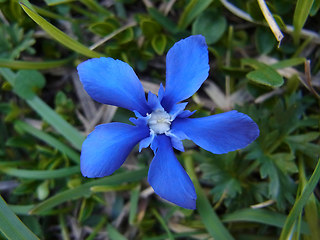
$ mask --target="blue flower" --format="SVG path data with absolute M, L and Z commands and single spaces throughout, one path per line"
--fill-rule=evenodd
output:
M 158 195 L 163 198 L 184 208 L 196 209 L 196 193 L 192 182 L 187 174 L 175 156 L 173 148 L 183 152 L 184 150 L 181 140 L 188 139 L 203 148 L 215 154 L 227 153 L 245 147 L 258 137 L 259 129 L 255 122 L 245 114 L 233 111 L 202 118 L 189 118 L 194 113 L 184 109 L 188 103 L 179 103 L 193 95 L 207 78 L 209 70 L 207 45 L 203 36 L 191 36 L 176 43 L 169 51 L 166 58 L 166 88 L 161 85 L 157 96 L 149 91 L 147 102 L 141 83 L 132 68 L 125 62 L 104 57 L 91 59 L 80 64 L 77 69 L 84 88 L 93 99 L 101 103 L 113 105 L 125 108 L 134 112 L 136 117 L 129 120 L 135 125 L 114 122 L 97 126 L 93 132 L 89 134 L 82 146 L 81 157 L 81 171 L 83 176 L 91 178 L 96 177 L 103 177 L 111 174 L 121 166 L 135 145 L 139 143 L 139 152 L 150 145 L 155 155 L 151 163 L 148 174 L 148 181 Z

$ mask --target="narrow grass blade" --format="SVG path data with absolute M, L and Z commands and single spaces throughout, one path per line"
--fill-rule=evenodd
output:
M 283 39 L 283 35 L 277 23 L 271 13 L 267 6 L 267 5 L 264 0 L 258 0 L 258 3 L 261 10 L 270 28 L 273 33 L 279 44 L 278 46 L 280 46 L 281 40 Z
M 0 165 L 1 169 L 3 167 L 15 167 L 28 165 L 28 162 L 26 161 L 3 161 L 1 158 Z
M 176 233 L 172 234 L 175 240 L 176 239 L 201 239 L 196 235 L 199 235 L 206 234 L 202 231 L 191 231 L 193 232 L 188 232 Z M 143 237 L 142 240 L 164 240 L 168 239 L 166 234 L 163 235 L 159 235 L 151 237 Z M 209 239 L 213 239 L 211 238 L 202 238 L 207 240 Z
M 127 240 L 127 238 L 120 233 L 110 224 L 108 224 L 107 228 L 107 232 L 110 239 L 113 240 Z
M 29 215 L 29 211 L 35 206 L 33 205 L 8 205 L 8 206 L 15 214 L 20 215 Z
M 61 178 L 69 176 L 78 173 L 80 173 L 80 168 L 79 166 L 76 166 L 72 167 L 54 170 L 30 170 L 11 168 L 1 168 L 0 171 L 8 175 L 13 176 L 20 178 L 44 180 L 49 179 Z
M 0 230 L 3 235 L 8 239 L 21 240 L 34 240 L 38 239 L 18 218 L 7 205 L 1 196 L 0 197 Z
M 87 240 L 95 240 L 97 235 L 98 235 L 99 232 L 103 227 L 106 223 L 107 222 L 107 218 L 105 217 L 103 217 L 100 221 L 93 229 L 93 230 L 90 234 L 86 239 Z
M 293 58 L 285 60 L 280 61 L 269 66 L 272 67 L 274 69 L 280 69 L 290 67 L 296 66 L 302 64 L 304 64 L 306 60 L 307 59 L 300 57 L 296 57 L 298 58 Z
M 85 184 L 79 186 L 72 189 L 66 190 L 59 193 L 35 206 L 30 212 L 30 214 L 38 214 L 47 211 L 60 204 L 67 201 L 83 197 L 87 197 L 91 195 L 90 188 L 94 186 L 105 185 L 119 185 L 124 183 L 128 183 L 141 180 L 143 178 L 147 175 L 147 169 L 138 170 L 122 173 L 117 174 L 96 180 L 91 181 Z
M 298 198 L 290 212 L 286 220 L 285 224 L 283 228 L 280 236 L 280 240 L 285 240 L 289 238 L 290 234 L 295 222 L 298 218 L 312 193 L 314 189 L 318 183 L 320 178 L 320 159 L 319 159 L 316 167 L 313 173 L 305 187 L 300 197 Z
M 306 204 L 304 208 L 304 217 L 310 229 L 310 234 L 306 235 L 304 238 L 305 240 L 320 239 L 320 231 L 319 226 L 320 222 L 319 213 L 317 209 L 317 201 L 315 196 L 314 193 L 312 193 Z M 298 165 L 299 167 L 299 182 L 301 189 L 305 189 L 305 187 L 307 183 L 307 179 L 306 179 L 304 163 L 302 158 L 300 154 Z
M 72 22 L 75 21 L 75 20 L 69 17 L 62 16 L 53 12 L 49 11 L 46 9 L 42 8 L 38 6 L 33 5 L 33 7 L 34 11 L 38 13 L 39 15 L 49 18 L 60 20 L 64 20 Z
M 224 240 L 232 240 L 234 239 L 230 233 L 227 229 L 223 224 L 217 215 L 214 210 L 203 191 L 198 181 L 194 171 L 193 161 L 190 155 L 185 155 L 185 163 L 186 169 L 189 175 L 195 186 L 196 191 L 197 195 L 197 209 L 200 215 L 202 222 L 206 228 L 208 233 L 215 239 Z
M 310 13 L 314 0 L 298 0 L 296 6 L 293 18 L 294 33 L 294 39 L 296 44 L 298 44 L 301 31 Z
M 137 186 L 137 184 L 135 183 L 131 184 L 129 184 L 113 186 L 94 186 L 89 189 L 93 192 L 110 192 L 121 191 L 130 190 Z
M 26 100 L 30 107 L 34 109 L 39 115 L 59 132 L 63 136 L 77 149 L 80 150 L 83 142 L 85 138 L 81 133 L 67 122 L 36 95 L 34 95 L 32 99 Z M 15 82 L 15 75 L 10 69 L 4 68 L 0 68 L 0 72 L 7 81 L 13 86 Z
M 82 197 L 89 197 L 91 193 L 88 187 L 82 185 L 72 189 L 66 190 L 57 194 L 52 197 L 49 198 L 37 205 L 32 209 L 29 212 L 29 214 L 40 214 L 45 212 L 62 203 L 67 201 L 72 200 L 78 199 Z
M 174 22 L 167 17 L 165 16 L 155 8 L 148 8 L 148 13 L 164 28 L 168 31 L 173 34 L 177 34 L 180 30 Z
M 96 52 L 91 50 L 77 41 L 73 39 L 64 33 L 48 22 L 43 18 L 35 12 L 22 3 L 21 6 L 23 9 L 29 16 L 31 18 L 45 31 L 54 39 L 60 43 L 68 48 L 85 56 L 93 58 L 97 58 L 102 56 L 102 54 Z
M 281 228 L 283 227 L 286 219 L 286 215 L 271 211 L 263 209 L 255 209 L 248 208 L 244 209 L 238 210 L 232 213 L 226 214 L 223 216 L 222 221 L 227 223 L 232 222 L 254 222 L 276 227 Z M 309 231 L 308 226 L 306 222 L 302 222 L 301 229 L 302 233 L 309 233 Z
M 135 188 L 131 190 L 130 204 L 129 217 L 129 224 L 133 225 L 136 219 L 136 215 L 138 210 L 138 205 L 140 190 L 140 185 Z
M 178 25 L 180 29 L 185 29 L 192 21 L 195 18 L 205 10 L 213 1 L 214 0 L 191 0 L 184 10 L 179 20 Z
M 44 102 L 38 97 L 36 95 L 33 99 L 29 100 L 27 100 L 27 102 L 31 108 L 37 112 L 40 116 L 52 126 L 63 136 L 77 149 L 80 150 L 83 142 L 85 138 L 81 133 L 67 122 Z
M 80 155 L 72 149 L 49 134 L 37 129 L 30 125 L 22 121 L 15 121 L 15 126 L 19 128 L 36 137 L 45 142 L 49 145 L 60 151 L 70 158 L 72 161 L 78 164 L 80 163 Z
M 166 231 L 168 239 L 173 240 L 174 240 L 173 236 L 170 230 L 164 220 L 158 212 L 154 209 L 152 209 L 152 212 L 159 222 L 165 231 Z
M 69 238 L 70 235 L 68 229 L 68 227 L 66 223 L 65 218 L 63 214 L 59 214 L 59 223 L 61 224 L 59 224 L 61 231 L 61 238 L 64 240 L 70 240 L 70 236 Z
M 4 59 L 0 59 L 0 67 L 4 67 L 12 69 L 34 69 L 39 70 L 55 68 L 60 67 L 70 62 L 73 58 L 72 56 L 72 58 L 62 59 L 63 60 L 49 61 L 35 62 L 14 60 Z
M 52 6 L 61 4 L 71 2 L 76 0 L 45 0 L 45 2 L 48 6 Z

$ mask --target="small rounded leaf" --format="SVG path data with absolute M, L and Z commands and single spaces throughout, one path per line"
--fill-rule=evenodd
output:
M 261 54 L 267 54 L 271 52 L 274 47 L 276 43 L 276 40 L 274 36 L 271 31 L 267 28 L 258 28 L 256 32 L 255 33 L 255 41 L 257 49 Z
M 161 25 L 151 19 L 145 18 L 140 21 L 140 26 L 144 36 L 149 39 L 152 39 L 152 37 L 160 32 L 162 28 Z
M 165 35 L 163 34 L 158 34 L 160 35 L 155 35 L 152 39 L 151 43 L 153 48 L 158 55 L 162 55 L 166 47 L 167 41 L 167 39 Z
M 14 84 L 13 89 L 19 96 L 25 99 L 31 99 L 35 96 L 35 92 L 40 89 L 44 87 L 45 83 L 45 79 L 44 77 L 39 71 L 35 70 L 21 70 L 17 73 Z
M 270 67 L 264 67 L 256 70 L 252 71 L 247 74 L 247 78 L 252 81 L 256 82 L 256 83 L 272 87 L 279 87 L 283 85 L 284 81 L 281 75 L 276 72 L 275 70 Z
M 199 34 L 203 35 L 206 39 L 207 44 L 212 44 L 218 41 L 222 36 L 226 30 L 227 26 L 227 22 L 224 16 L 221 15 L 211 11 L 206 11 L 195 20 L 192 27 L 192 34 L 195 35 Z

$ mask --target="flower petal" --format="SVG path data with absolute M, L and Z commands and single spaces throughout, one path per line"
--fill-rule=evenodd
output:
M 185 108 L 188 103 L 187 102 L 183 102 L 183 103 L 173 105 L 173 106 L 170 111 L 169 113 L 171 117 L 171 121 L 172 121 L 179 115 L 183 112 Z
M 172 147 L 171 143 L 170 138 L 164 135 L 157 135 L 158 148 L 156 152 L 155 156 L 151 163 L 148 175 L 148 180 L 150 184 L 153 188 L 156 194 L 165 199 L 175 204 L 184 208 L 192 209 L 196 209 L 196 193 L 193 184 L 188 175 L 183 168 L 175 156 Z
M 140 141 L 139 146 L 139 152 L 141 152 L 143 148 L 146 148 L 150 146 L 153 141 L 155 136 L 155 134 L 151 132 L 149 136 Z
M 218 154 L 226 153 L 232 151 L 245 147 L 253 141 L 259 136 L 259 130 L 257 125 L 248 115 L 235 111 L 232 111 L 207 117 L 199 118 L 178 118 L 173 122 L 171 126 L 173 130 L 183 131 L 192 141 L 201 147 L 213 153 Z
M 160 110 L 164 110 L 162 106 L 161 105 L 160 101 L 157 96 L 150 91 L 149 90 L 148 97 L 148 104 L 151 110 L 153 111 Z
M 81 82 L 82 82 L 87 93 L 95 100 L 101 103 L 113 105 L 128 109 L 132 111 L 135 110 L 144 115 L 149 111 L 142 85 L 132 68 L 127 63 L 109 58 L 102 57 L 100 58 L 93 58 L 79 64 L 77 68 Z
M 91 178 L 96 177 L 103 177 L 111 174 L 121 166 L 135 145 L 141 140 L 149 135 L 149 128 L 139 126 L 139 127 L 121 123 L 109 123 L 97 126 L 94 131 L 89 134 L 82 146 L 80 161 L 81 172 L 83 176 Z
M 209 66 L 208 51 L 204 36 L 199 35 L 191 36 L 176 43 L 169 51 L 166 58 L 166 83 L 164 96 L 162 102 L 162 106 L 168 111 L 170 111 L 173 105 L 192 96 L 197 91 L 208 76 Z

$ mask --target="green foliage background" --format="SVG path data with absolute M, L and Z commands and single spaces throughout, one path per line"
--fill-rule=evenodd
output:
M 318 162 L 320 150 L 319 123 L 320 54 L 319 15 L 320 0 L 272 0 L 268 1 L 242 0 L 169 0 L 157 1 L 117 0 L 113 1 L 83 0 L 56 0 L 32 1 L 0 0 L 0 195 L 0 238 L 7 239 L 193 239 L 256 239 L 320 239 L 319 185 L 320 169 Z M 165 54 L 175 42 L 192 34 L 205 35 L 210 54 L 210 76 L 199 92 L 190 99 L 189 110 L 197 110 L 195 118 L 236 109 L 247 114 L 256 121 L 260 129 L 260 137 L 245 149 L 221 155 L 215 155 L 198 148 L 191 142 L 185 142 L 186 152 L 177 156 L 194 182 L 197 192 L 197 210 L 191 211 L 169 204 L 153 194 L 146 180 L 148 166 L 153 156 L 151 150 L 144 150 L 139 156 L 137 148 L 131 153 L 123 167 L 111 176 L 99 179 L 85 179 L 80 175 L 79 160 L 81 145 L 85 137 L 97 124 L 113 121 L 128 122 L 131 112 L 110 106 L 103 106 L 93 101 L 84 93 L 76 73 L 76 66 L 88 58 L 107 56 L 122 60 L 132 65 L 147 91 L 156 92 L 160 82 L 165 82 Z M 278 43 L 264 17 L 258 2 L 266 3 L 284 36 L 282 42 Z

